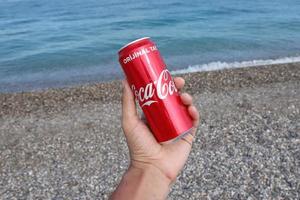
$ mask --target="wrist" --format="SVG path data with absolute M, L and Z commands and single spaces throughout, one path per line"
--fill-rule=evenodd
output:
M 146 177 L 151 177 L 154 179 L 158 182 L 169 187 L 173 182 L 173 180 L 172 180 L 165 175 L 159 168 L 151 164 L 139 162 L 134 162 L 136 161 L 132 162 L 131 163 L 126 173 L 134 172 L 142 175 Z
M 170 186 L 172 182 L 168 177 L 163 174 L 161 170 L 154 165 L 140 162 L 132 162 L 130 166 L 124 175 L 117 189 L 112 195 L 110 199 L 116 199 L 120 200 L 125 199 L 129 199 L 133 200 L 138 199 L 148 200 L 157 199 L 166 199 L 169 192 Z
M 111 199 L 133 199 L 131 200 L 140 199 L 148 200 L 157 199 L 166 199 L 170 189 L 171 181 L 166 177 L 163 174 L 158 168 L 149 164 L 144 164 L 142 163 L 134 164 L 132 162 L 130 166 L 124 175 L 120 184 L 118 187 L 117 191 L 113 194 Z

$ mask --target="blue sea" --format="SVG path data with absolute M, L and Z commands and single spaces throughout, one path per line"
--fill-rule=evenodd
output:
M 226 0 L 222 1 L 218 0 L 183 1 L 179 0 L 148 1 L 144 0 L 135 1 L 71 0 L 0 0 L 0 92 L 28 91 L 43 89 L 51 87 L 62 87 L 88 83 L 107 81 L 124 77 L 118 62 L 117 51 L 123 45 L 135 39 L 148 36 L 156 43 L 164 58 L 169 69 L 175 73 L 210 70 L 235 67 L 252 66 L 260 64 L 295 62 L 300 62 L 300 0 Z

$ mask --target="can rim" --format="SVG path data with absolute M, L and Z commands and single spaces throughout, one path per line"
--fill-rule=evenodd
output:
M 140 41 L 145 39 L 149 39 L 151 37 L 144 37 L 140 38 L 126 44 L 117 51 L 119 52 L 125 48 L 132 44 Z

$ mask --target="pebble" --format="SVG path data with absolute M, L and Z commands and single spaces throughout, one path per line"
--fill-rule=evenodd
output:
M 289 64 L 188 74 L 182 75 L 186 80 L 186 91 L 193 94 L 195 106 L 200 110 L 202 119 L 192 151 L 186 165 L 171 190 L 167 199 L 299 199 L 300 171 L 300 133 L 299 128 L 300 120 L 300 63 Z M 119 182 L 129 163 L 128 149 L 121 128 L 121 106 L 120 102 L 122 87 L 119 80 L 108 83 L 102 83 L 77 87 L 42 91 L 7 94 L 0 94 L 0 199 L 107 199 Z

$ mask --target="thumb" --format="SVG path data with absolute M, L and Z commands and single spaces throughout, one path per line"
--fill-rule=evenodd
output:
M 134 96 L 127 81 L 128 80 L 123 80 L 123 86 L 122 105 L 122 118 L 123 128 L 128 130 L 129 129 L 136 123 L 139 118 L 138 118 L 135 100 Z

